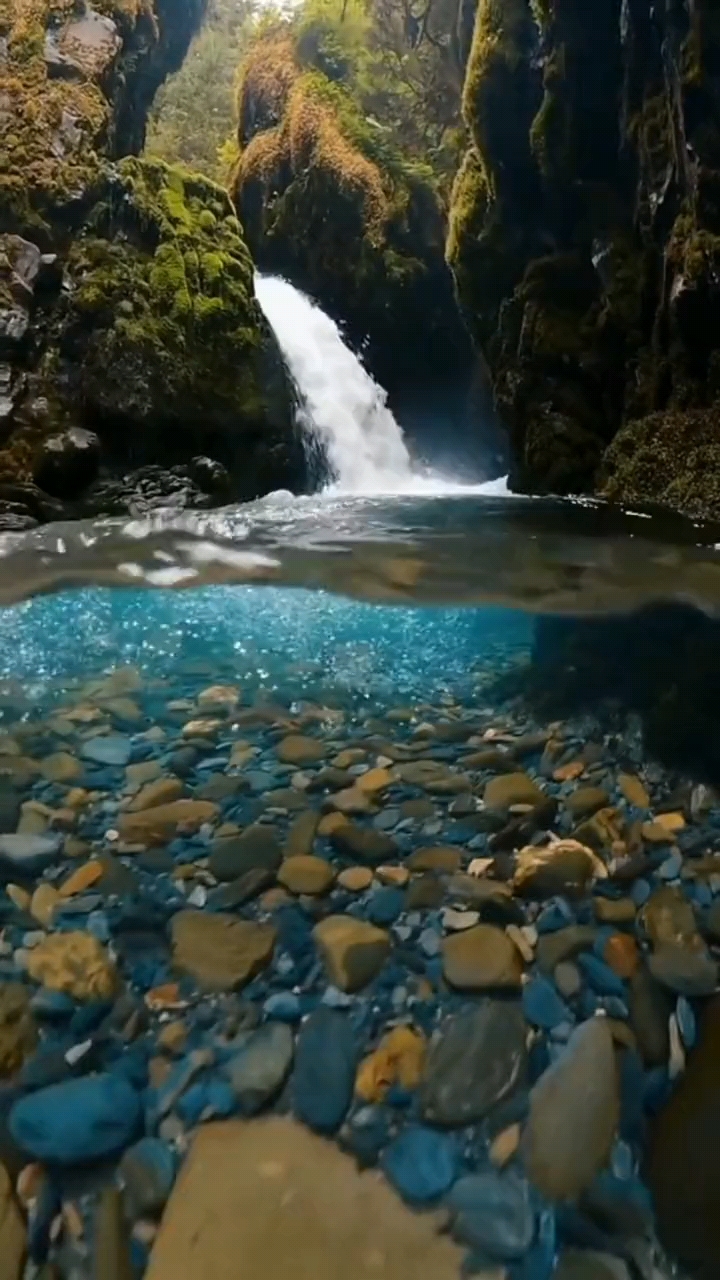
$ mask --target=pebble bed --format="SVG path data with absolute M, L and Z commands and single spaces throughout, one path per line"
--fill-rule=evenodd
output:
M 0 1276 L 118 1280 L 143 1276 L 180 1166 L 197 1125 L 231 1116 L 288 1113 L 382 1175 L 413 1209 L 441 1206 L 451 1235 L 466 1249 L 467 1273 L 517 1280 L 661 1280 L 677 1273 L 656 1236 L 688 1250 L 663 1201 L 668 1150 L 654 1155 L 650 1134 L 673 1107 L 708 999 L 717 990 L 720 934 L 720 802 L 711 788 L 647 761 L 633 720 L 611 735 L 591 717 L 539 725 L 520 702 L 491 695 L 494 660 L 470 696 L 428 703 L 275 701 L 199 675 L 164 681 L 123 666 L 13 715 L 6 699 L 0 756 Z

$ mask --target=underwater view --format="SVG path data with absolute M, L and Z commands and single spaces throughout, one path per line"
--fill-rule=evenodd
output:
M 0 0 L 0 1280 L 720 1280 L 720 28 L 716 0 L 295 0 Z

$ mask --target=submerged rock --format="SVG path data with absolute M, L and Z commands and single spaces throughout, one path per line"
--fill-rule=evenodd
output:
M 276 937 L 276 930 L 272 925 L 242 920 L 223 914 L 205 914 L 201 911 L 185 910 L 174 915 L 171 926 L 174 964 L 178 970 L 191 976 L 204 991 L 227 991 L 239 989 L 266 966 L 272 958 Z
M 30 952 L 27 965 L 29 976 L 50 990 L 63 992 L 80 1001 L 105 1000 L 113 996 L 118 988 L 118 976 L 115 966 L 106 949 L 92 934 L 78 931 L 56 933 L 45 938 Z
M 477 1008 L 453 1015 L 444 1020 L 429 1047 L 420 1089 L 420 1104 L 423 1117 L 431 1123 L 449 1127 L 461 1127 L 483 1119 L 493 1107 L 524 1082 L 527 1058 L 526 1049 L 527 1026 L 519 1003 L 486 1000 Z
M 323 959 L 329 980 L 337 987 L 344 991 L 353 992 L 362 988 L 379 972 L 390 951 L 390 936 L 386 931 L 371 924 L 348 916 L 332 915 L 320 922 L 314 929 L 314 937 Z
M 445 938 L 442 945 L 444 975 L 450 985 L 461 990 L 484 990 L 496 988 L 519 988 L 524 968 L 519 951 L 504 931 L 491 925 L 480 924 Z
M 252 1115 L 277 1094 L 288 1075 L 293 1060 L 293 1032 L 283 1021 L 273 1021 L 253 1032 L 240 1052 L 226 1064 L 224 1071 L 230 1082 L 241 1111 L 244 1115 Z
M 0 1162 L 0 1280 L 21 1280 L 25 1262 L 27 1243 L 27 1231 L 19 1208 L 14 1198 L 11 1179 L 4 1165 Z
M 142 1112 L 140 1097 L 123 1076 L 105 1073 L 57 1084 L 26 1096 L 15 1104 L 10 1114 L 9 1125 L 12 1136 L 19 1146 L 36 1159 L 62 1165 L 72 1165 L 96 1160 L 118 1153 L 134 1139 L 140 1124 Z
M 21 983 L 7 982 L 0 982 L 0 1079 L 15 1075 L 36 1046 L 38 1037 L 35 1021 L 30 1008 L 30 993 Z
M 337 1010 L 321 1007 L 313 1012 L 301 1028 L 296 1045 L 295 1066 L 292 1081 L 293 1109 L 298 1118 L 319 1133 L 332 1134 L 338 1130 L 351 1103 L 357 1063 L 357 1051 L 353 1029 L 346 1015 Z
M 487 1254 L 494 1259 L 505 1261 L 522 1258 L 532 1242 L 535 1228 L 535 1218 L 528 1184 L 513 1174 L 502 1175 L 492 1171 L 465 1176 L 455 1183 L 446 1200 L 453 1216 L 452 1232 L 455 1239 Z
M 525 1163 L 530 1179 L 542 1194 L 553 1200 L 573 1200 L 587 1187 L 608 1158 L 619 1118 L 619 1090 L 611 1030 L 605 1018 L 594 1018 L 577 1028 L 561 1056 L 544 1073 L 531 1092 L 529 1118 L 524 1138 Z

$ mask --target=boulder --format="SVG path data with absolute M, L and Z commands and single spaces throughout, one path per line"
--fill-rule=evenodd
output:
M 16 1102 L 10 1113 L 9 1124 L 11 1135 L 20 1148 L 36 1159 L 50 1164 L 73 1165 L 95 1161 L 118 1153 L 131 1143 L 142 1123 L 142 1108 L 140 1096 L 123 1075 L 106 1073 L 68 1081 L 35 1091 Z
M 430 1123 L 450 1127 L 463 1127 L 481 1120 L 501 1101 L 524 1083 L 527 1063 L 526 1039 L 528 1029 L 519 1002 L 486 1000 L 477 1007 L 446 1018 L 431 1042 L 426 1059 L 420 1090 L 420 1104 L 423 1117 Z

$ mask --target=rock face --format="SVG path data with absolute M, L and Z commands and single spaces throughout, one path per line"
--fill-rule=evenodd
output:
M 624 7 L 599 1 L 480 0 L 465 85 L 464 112 L 471 139 L 453 194 L 448 254 L 473 333 L 489 364 L 496 402 L 512 438 L 512 482 L 522 490 L 548 492 L 600 491 L 617 500 L 663 501 L 694 514 L 720 514 L 719 447 L 713 407 L 720 393 L 716 369 L 720 347 L 720 302 L 717 287 L 720 239 L 716 192 L 720 167 L 720 35 L 713 7 L 686 0 L 660 8 L 648 0 Z
M 162 0 L 132 9 L 120 2 L 69 10 L 41 0 L 29 20 L 22 5 L 11 3 L 3 31 L 3 56 L 0 68 L 2 182 L 0 186 L 0 419 L 3 429 L 0 470 L 0 502 L 10 503 L 16 527 L 61 515 L 113 509 L 112 479 L 147 463 L 190 464 L 202 453 L 228 468 L 231 493 L 248 498 L 275 487 L 303 484 L 305 466 L 292 424 L 292 395 L 274 339 L 254 297 L 252 263 L 227 194 L 213 184 L 162 164 L 131 158 L 143 145 L 146 114 L 158 85 L 181 61 L 204 10 L 202 0 Z M 189 478 L 185 500 L 212 499 L 214 478 L 207 470 Z
M 373 1172 L 358 1172 L 353 1160 L 291 1119 L 275 1117 L 245 1122 L 232 1121 L 204 1126 L 199 1130 L 167 1208 L 149 1263 L 146 1280 L 176 1280 L 180 1275 L 206 1276 L 216 1280 L 236 1280 L 239 1257 L 247 1274 L 261 1280 L 300 1274 L 298 1260 L 302 1258 L 302 1274 L 321 1280 L 380 1277 L 384 1280 L 414 1280 L 420 1274 L 432 1275 L 433 1280 L 456 1280 L 463 1252 L 445 1236 L 438 1234 L 434 1216 L 414 1214 L 388 1185 Z
M 352 72 L 341 68 L 332 44 L 324 47 L 325 33 L 320 23 L 297 42 L 287 29 L 257 38 L 242 69 L 239 96 L 239 158 L 233 195 L 253 256 L 262 270 L 284 276 L 317 300 L 338 321 L 376 379 L 388 391 L 392 408 L 403 412 L 403 422 L 420 430 L 440 404 L 449 430 L 477 422 L 471 396 L 474 363 L 471 344 L 453 294 L 452 277 L 444 260 L 444 215 L 432 185 L 385 141 L 386 154 L 379 156 L 376 137 L 342 80 L 352 81 Z

